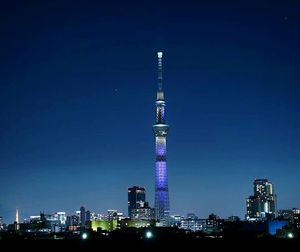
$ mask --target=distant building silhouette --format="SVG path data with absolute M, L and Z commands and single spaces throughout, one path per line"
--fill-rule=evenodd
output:
M 241 219 L 237 216 L 229 216 L 227 220 L 228 221 L 235 222 L 239 222 L 240 220 Z
M 84 227 L 86 222 L 86 215 L 85 208 L 86 207 L 82 206 L 80 208 L 80 221 L 81 227 Z
M 3 230 L 3 223 L 4 225 L 3 221 L 3 217 L 1 216 L 0 216 L 0 230 Z

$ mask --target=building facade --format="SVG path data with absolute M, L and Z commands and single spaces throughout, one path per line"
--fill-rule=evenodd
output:
M 98 229 L 103 230 L 101 231 L 106 231 L 110 232 L 116 229 L 117 229 L 118 223 L 118 221 L 116 220 L 92 220 L 90 223 L 90 228 L 94 231 L 98 231 Z
M 66 223 L 66 213 L 64 212 L 57 212 L 55 215 L 55 216 L 59 222 L 59 225 L 65 225 Z
M 139 208 L 133 209 L 131 211 L 131 219 L 136 220 L 155 220 L 155 209 L 150 207 L 149 208 L 148 202 L 145 202 L 145 204 L 139 206 Z

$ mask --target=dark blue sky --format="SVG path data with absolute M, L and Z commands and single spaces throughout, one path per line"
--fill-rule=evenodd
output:
M 127 186 L 137 185 L 146 186 L 148 200 L 153 207 L 154 195 L 154 138 L 151 127 L 155 120 L 156 64 L 156 51 L 164 51 L 164 86 L 167 104 L 167 120 L 170 126 L 167 149 L 171 214 L 183 214 L 193 212 L 205 218 L 211 211 L 221 216 L 245 215 L 245 198 L 252 193 L 253 178 L 267 178 L 274 182 L 280 208 L 300 207 L 299 197 L 300 155 L 300 70 L 300 4 L 295 1 L 225 1 L 201 3 L 194 1 L 171 2 L 165 1 L 69 1 L 34 1 L 30 3 L 9 1 L 9 6 L 1 3 L 0 12 L 0 144 L 0 216 L 11 223 L 17 206 L 23 219 L 42 210 L 53 212 L 63 210 L 72 215 L 82 204 L 92 211 L 104 212 L 108 209 L 117 209 L 127 214 Z

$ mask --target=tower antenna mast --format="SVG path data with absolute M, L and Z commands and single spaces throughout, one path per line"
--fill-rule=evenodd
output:
M 159 52 L 157 53 L 158 57 L 158 88 L 160 92 L 162 89 L 162 78 L 163 80 L 162 75 L 162 59 L 163 53 L 161 52 Z

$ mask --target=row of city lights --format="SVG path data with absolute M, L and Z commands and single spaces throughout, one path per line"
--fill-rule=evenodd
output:
M 145 234 L 145 236 L 147 239 L 151 239 L 153 237 L 153 233 L 151 231 L 147 231 Z M 88 235 L 85 231 L 83 234 L 82 232 L 81 238 L 84 240 L 88 239 Z

